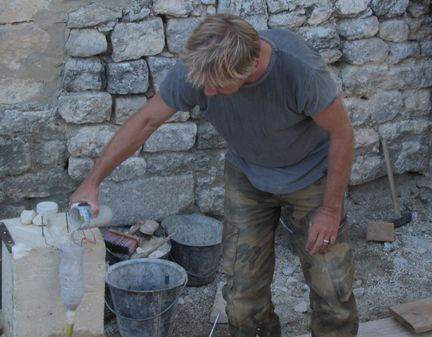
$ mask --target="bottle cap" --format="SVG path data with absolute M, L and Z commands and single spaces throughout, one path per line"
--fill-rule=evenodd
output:
M 50 201 L 45 201 L 37 204 L 36 209 L 37 213 L 41 215 L 45 215 L 54 214 L 58 212 L 58 204 L 54 202 Z

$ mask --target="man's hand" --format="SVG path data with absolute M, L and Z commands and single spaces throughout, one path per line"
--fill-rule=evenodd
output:
M 89 204 L 91 208 L 93 217 L 97 217 L 99 213 L 99 199 L 98 186 L 89 184 L 84 181 L 76 190 L 70 197 L 69 202 L 69 206 L 75 203 L 80 203 L 80 202 L 84 203 L 84 202 Z
M 310 252 L 313 255 L 321 253 L 325 251 L 328 247 L 336 242 L 339 227 L 340 223 L 341 214 L 340 210 L 334 209 L 329 208 L 324 206 L 320 206 L 315 212 L 311 219 L 309 226 L 309 230 L 308 239 L 306 245 L 306 250 Z

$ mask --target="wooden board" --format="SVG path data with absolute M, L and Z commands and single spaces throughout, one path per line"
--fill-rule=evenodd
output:
M 397 322 L 392 318 L 383 319 L 361 323 L 359 328 L 359 332 L 357 337 L 377 337 L 375 336 L 384 337 L 411 337 L 415 336 L 420 337 L 432 337 L 432 333 L 428 332 L 421 334 L 414 334 L 409 331 L 403 327 Z M 311 334 L 306 334 L 296 337 L 311 337 Z
M 385 222 L 372 222 L 372 221 L 368 223 L 367 229 L 366 240 L 368 241 L 391 242 L 395 241 L 394 230 L 394 225 L 393 223 Z
M 432 330 L 432 298 L 428 298 L 420 300 L 391 307 L 390 311 L 395 318 L 402 324 L 412 331 L 416 333 L 420 333 Z

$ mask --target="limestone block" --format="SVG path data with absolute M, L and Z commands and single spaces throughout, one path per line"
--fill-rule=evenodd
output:
M 430 153 L 426 139 L 422 137 L 422 138 L 415 139 L 404 141 L 401 145 L 401 149 L 394 163 L 394 169 L 396 174 L 399 174 L 407 172 L 415 172 L 428 173 L 428 153 Z
M 427 120 L 415 119 L 417 120 L 405 120 L 397 122 L 387 123 L 379 126 L 379 134 L 384 138 L 390 142 L 401 143 L 400 140 L 406 138 L 413 137 L 417 138 L 420 136 L 429 136 L 428 132 L 431 128 L 432 122 Z M 389 147 L 392 145 L 390 143 Z
M 114 120 L 115 124 L 122 124 L 134 113 L 144 105 L 147 101 L 147 96 L 126 96 L 122 97 L 115 97 L 115 107 L 114 114 L 115 112 Z
M 55 195 L 68 195 L 76 186 L 66 173 L 63 166 L 60 167 L 52 167 L 38 170 L 35 172 L 30 172 L 14 176 L 9 176 L 3 179 L 1 183 L 9 198 L 16 202 L 22 202 L 23 199 L 30 198 L 46 198 Z
M 216 186 L 201 188 L 198 187 L 196 190 L 196 196 L 197 204 L 199 208 L 200 212 L 213 215 L 219 216 L 223 216 L 224 212 L 224 193 L 225 189 L 222 183 L 221 186 Z
M 225 12 L 229 12 L 237 15 L 241 15 L 242 17 L 246 17 L 254 15 L 267 14 L 267 5 L 265 0 L 251 0 L 239 1 L 223 0 L 219 0 L 218 3 L 218 13 Z
M 195 143 L 197 128 L 196 124 L 192 122 L 188 122 L 184 123 L 173 123 L 165 124 L 155 131 L 145 143 L 143 148 L 145 152 L 177 151 L 186 151 L 192 148 Z
M 94 158 L 99 157 L 103 150 L 105 146 L 111 138 L 115 132 L 117 128 L 109 125 L 98 125 L 96 126 L 85 126 L 79 129 L 77 133 L 72 137 L 68 141 L 67 145 L 69 153 L 73 156 L 78 157 L 87 157 Z
M 65 155 L 66 145 L 64 140 L 47 140 L 41 143 L 35 142 L 30 145 L 32 161 L 32 168 L 48 168 L 57 166 L 59 167 L 63 167 L 66 159 Z
M 395 119 L 401 113 L 403 106 L 402 94 L 398 91 L 381 91 L 378 92 L 370 98 L 370 104 L 369 106 L 371 111 L 372 119 L 378 124 L 384 123 Z
M 421 48 L 421 55 L 426 56 L 432 56 L 432 40 L 428 40 L 426 41 L 422 41 L 420 42 Z
M 169 123 L 174 123 L 183 122 L 187 121 L 190 117 L 190 113 L 187 111 L 177 111 L 176 113 L 169 118 L 166 122 Z
M 335 4 L 336 10 L 337 8 L 338 13 L 344 16 L 353 16 L 358 14 L 362 12 L 367 9 L 370 0 L 337 0 Z
M 144 93 L 148 90 L 149 80 L 148 68 L 145 60 L 139 60 L 137 61 L 119 63 L 108 63 L 107 68 L 108 79 L 107 88 L 108 92 L 120 94 Z
M 167 24 L 166 29 L 168 50 L 173 53 L 180 53 L 183 49 L 185 45 L 187 40 L 193 31 L 201 20 L 197 18 L 189 18 L 187 19 L 170 19 Z
M 194 180 L 192 174 L 167 177 L 142 178 L 130 181 L 124 181 L 120 183 L 105 181 L 101 186 L 101 203 L 108 205 L 112 208 L 113 214 L 112 224 L 133 223 L 141 219 L 153 219 L 158 221 L 170 215 L 190 210 L 194 202 Z
M 346 94 L 367 95 L 374 93 L 385 81 L 387 76 L 388 71 L 388 67 L 385 65 L 366 65 L 361 67 L 357 66 L 343 66 L 340 73 L 343 83 L 344 90 Z
M 379 22 L 377 16 L 370 16 L 372 17 L 363 18 L 349 19 L 341 20 L 338 24 L 338 31 L 341 36 L 348 40 L 354 40 L 368 38 L 374 36 L 379 30 Z
M 369 121 L 371 115 L 371 111 L 369 107 L 369 101 L 367 100 L 354 97 L 349 97 L 344 99 L 344 104 L 348 113 L 353 126 L 361 126 L 365 124 Z
M 426 14 L 429 13 L 428 3 L 427 2 L 421 3 L 410 2 L 408 6 L 407 10 L 410 15 L 414 17 L 421 17 L 421 16 Z
M 68 16 L 67 27 L 72 28 L 80 28 L 97 26 L 99 24 L 104 23 L 110 21 L 115 21 L 122 17 L 122 12 L 121 8 L 115 9 L 110 9 L 98 4 L 90 4 L 72 12 Z
M 384 171 L 384 163 L 381 155 L 370 155 L 366 154 L 364 155 L 357 155 L 354 160 L 349 183 L 352 185 L 359 185 L 375 179 L 376 178 L 383 175 Z
M 68 91 L 74 92 L 78 91 L 95 90 L 102 90 L 102 75 L 104 68 L 100 59 L 96 58 L 84 59 L 70 58 L 65 62 L 63 77 L 63 88 Z
M 115 181 L 117 182 L 136 179 L 144 176 L 146 172 L 146 167 L 147 165 L 145 159 L 141 157 L 130 157 L 117 167 L 107 178 L 109 180 Z
M 55 113 L 53 110 L 35 111 L 23 111 L 10 109 L 12 110 L 6 110 L 0 111 L 0 135 L 10 135 L 14 133 L 36 133 L 44 139 L 51 139 L 44 136 L 42 131 L 43 127 L 49 124 L 54 124 L 55 120 Z M 62 129 L 59 133 L 54 133 L 54 138 L 60 138 L 64 133 Z
M 287 1 L 281 0 L 266 0 L 269 11 L 269 13 L 274 14 L 284 11 L 287 11 L 294 8 L 294 5 Z
M 396 64 L 410 57 L 420 56 L 420 47 L 418 42 L 403 42 L 401 43 L 391 43 L 389 44 L 390 48 L 390 51 L 389 56 L 387 60 L 387 63 L 392 64 Z
M 402 20 L 386 20 L 388 21 L 380 22 L 379 35 L 383 40 L 394 42 L 398 42 L 407 41 L 409 33 L 409 28 L 406 22 Z
M 414 116 L 428 116 L 432 108 L 432 102 L 431 91 L 428 89 L 421 90 L 410 90 L 404 91 L 403 95 L 404 99 L 404 107 L 403 112 L 405 117 Z
M 334 0 L 293 0 L 292 2 L 292 6 L 293 5 L 300 8 L 307 8 L 315 6 L 325 6 L 329 7 L 330 5 L 332 8 Z
M 320 49 L 319 52 L 325 63 L 328 64 L 334 63 L 340 59 L 343 55 L 341 51 L 338 49 Z M 340 92 L 340 90 L 337 91 Z
M 216 4 L 216 0 L 201 0 L 201 3 L 205 5 L 214 5 Z
M 348 63 L 360 65 L 369 62 L 377 62 L 381 63 L 385 60 L 388 54 L 389 49 L 387 44 L 382 40 L 378 38 L 369 38 L 371 39 L 366 39 L 350 41 L 347 41 L 343 43 L 342 51 L 345 59 Z
M 262 30 L 267 30 L 268 28 L 268 23 L 267 25 L 268 20 L 268 16 L 264 14 L 261 14 L 257 15 L 252 15 L 247 17 L 246 20 L 247 21 L 253 26 L 255 30 L 259 31 Z
M 155 55 L 161 53 L 164 47 L 165 39 L 162 19 L 158 17 L 154 18 L 148 19 L 138 23 L 118 23 L 115 27 L 111 35 L 111 39 L 113 48 L 112 57 L 113 61 L 118 62 L 128 60 L 138 59 L 143 56 Z
M 287 13 L 281 13 L 273 15 L 270 15 L 269 19 L 268 24 L 270 28 L 282 28 L 286 29 L 295 30 L 299 27 L 302 26 L 306 19 L 305 11 L 303 9 Z
M 31 21 L 34 15 L 40 11 L 47 9 L 52 1 L 53 0 L 18 0 L 14 1 L 6 1 L 2 2 L 2 9 L 0 12 L 0 24 L 13 23 L 26 22 Z
M 301 27 L 298 32 L 302 37 L 316 49 L 339 48 L 340 42 L 339 36 L 335 27 L 331 26 L 314 26 L 310 27 Z
M 226 142 L 213 126 L 208 122 L 204 122 L 198 125 L 197 140 L 197 148 L 200 149 L 225 148 L 226 148 Z
M 75 124 L 96 123 L 104 122 L 110 118 L 112 103 L 112 98 L 110 94 L 103 92 L 95 92 L 91 93 L 76 93 L 59 96 L 59 112 L 66 122 Z
M 30 151 L 29 145 L 23 140 L 19 138 L 0 137 L 0 177 L 5 177 L 9 175 L 16 175 L 21 174 L 29 170 L 31 166 Z
M 193 11 L 193 0 L 154 0 L 153 5 L 153 9 L 156 14 L 168 15 L 178 17 L 185 17 Z
M 169 71 L 175 64 L 177 62 L 175 58 L 159 57 L 156 56 L 152 57 L 148 57 L 147 60 L 149 66 L 153 81 L 154 88 L 157 92 L 161 83 L 166 76 Z
M 131 22 L 138 21 L 142 20 L 147 17 L 151 14 L 151 9 L 149 8 L 150 2 L 148 1 L 144 2 L 140 1 L 134 1 L 128 6 L 124 12 L 123 19 L 122 17 L 123 22 Z
M 5 337 L 50 337 L 63 335 L 66 327 L 65 308 L 61 300 L 58 272 L 60 258 L 58 249 L 45 243 L 40 227 L 22 225 L 19 218 L 3 220 L 15 242 L 10 254 L 3 243 L 2 280 L 2 308 L 5 325 Z M 105 245 L 99 230 L 93 230 L 96 244 L 86 243 L 84 262 L 85 294 L 83 300 L 77 310 L 74 329 L 74 336 L 99 337 L 104 337 L 104 309 Z M 65 214 L 61 213 L 52 218 L 56 225 L 66 228 Z M 46 234 L 47 241 L 52 242 L 47 232 Z
M 409 3 L 409 0 L 371 0 L 370 6 L 375 14 L 378 16 L 382 16 L 391 17 L 399 16 L 405 13 Z
M 432 69 L 431 65 L 429 61 L 418 61 L 415 63 L 406 63 L 399 65 L 391 66 L 388 73 L 387 80 L 383 84 L 383 89 L 403 89 L 424 88 L 432 86 Z
M 194 154 L 186 152 L 168 152 L 164 153 L 145 153 L 145 157 L 147 164 L 147 173 L 152 174 L 157 174 L 162 176 L 171 175 L 191 173 L 194 167 L 198 162 L 205 166 L 208 161 L 198 161 L 203 159 Z
M 317 25 L 321 24 L 325 22 L 332 16 L 332 12 L 331 8 L 327 7 L 315 7 L 312 11 L 311 15 L 308 21 L 309 26 L 310 25 Z
M 94 164 L 92 159 L 88 158 L 87 158 L 70 157 L 68 161 L 68 173 L 70 177 L 74 180 L 78 181 L 82 181 L 86 176 Z
M 379 151 L 379 136 L 377 132 L 373 129 L 371 128 L 357 128 L 355 131 L 355 148 L 356 150 L 360 148 L 366 148 L 368 152 L 368 153 L 375 152 L 375 153 Z
M 103 53 L 107 51 L 107 41 L 105 35 L 95 29 L 71 29 L 70 34 L 65 46 L 66 50 L 70 56 L 79 57 L 87 57 L 97 55 Z

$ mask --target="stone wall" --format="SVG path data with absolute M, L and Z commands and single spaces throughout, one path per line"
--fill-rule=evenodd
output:
M 68 196 L 83 178 L 115 130 L 140 106 L 154 94 L 166 73 L 174 63 L 187 37 L 203 16 L 227 10 L 247 18 L 257 29 L 280 28 L 296 31 L 321 53 L 339 84 L 356 131 L 356 156 L 351 178 L 351 185 L 363 184 L 386 174 L 379 137 L 387 139 L 396 174 L 414 172 L 428 175 L 431 168 L 431 151 L 432 24 L 430 0 L 250 0 L 240 1 L 218 0 L 158 0 L 100 1 L 6 0 L 6 10 L 0 13 L 0 218 L 15 216 L 25 207 L 33 207 L 36 202 L 47 199 L 55 200 L 65 208 Z M 225 143 L 196 110 L 180 111 L 157 131 L 133 157 L 127 160 L 106 179 L 101 188 L 101 200 L 115 210 L 115 222 L 129 223 L 139 218 L 150 217 L 160 219 L 170 214 L 195 211 L 216 215 L 223 214 L 223 167 Z

